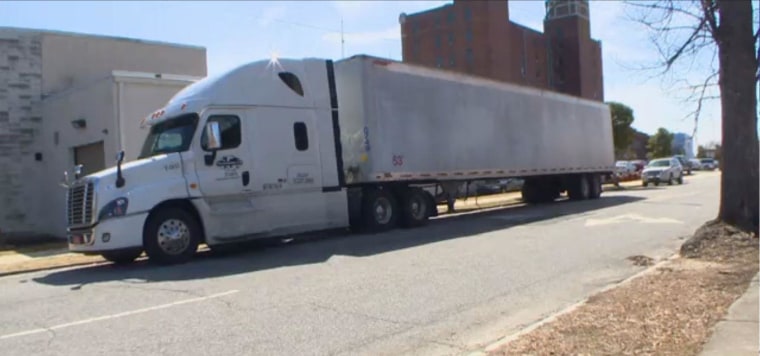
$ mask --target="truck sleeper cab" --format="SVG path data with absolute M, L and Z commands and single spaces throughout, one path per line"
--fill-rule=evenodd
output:
M 142 124 L 151 127 L 137 160 L 122 164 L 123 153 L 116 166 L 78 179 L 68 185 L 69 250 L 98 255 L 117 263 L 129 263 L 145 251 L 152 262 L 168 264 L 184 262 L 192 258 L 201 242 L 213 249 L 231 243 L 252 239 L 350 227 L 368 231 L 384 231 L 398 226 L 411 227 L 424 225 L 438 211 L 433 195 L 422 188 L 440 183 L 503 177 L 524 177 L 523 198 L 530 203 L 554 201 L 565 190 L 572 199 L 596 199 L 601 193 L 601 176 L 613 170 L 611 130 L 608 111 L 598 111 L 598 104 L 568 102 L 562 105 L 575 105 L 578 112 L 587 112 L 591 120 L 604 119 L 598 136 L 602 141 L 601 149 L 578 148 L 595 156 L 588 159 L 571 152 L 563 156 L 552 151 L 554 147 L 536 151 L 573 167 L 547 165 L 539 155 L 539 166 L 509 167 L 515 159 L 490 153 L 505 140 L 489 141 L 464 149 L 458 157 L 429 151 L 432 139 L 423 129 L 386 126 L 421 115 L 422 107 L 393 108 L 400 100 L 384 99 L 385 107 L 368 102 L 382 99 L 382 88 L 371 93 L 366 84 L 371 78 L 408 78 L 408 66 L 362 56 L 350 58 L 336 70 L 332 61 L 314 59 L 252 62 L 216 77 L 208 77 L 183 89 L 162 108 L 145 118 Z M 489 114 L 479 110 L 472 120 L 492 120 Z M 451 82 L 456 80 L 424 73 L 414 75 Z M 444 128 L 454 133 L 462 130 L 444 121 Z M 475 82 L 481 90 L 495 90 Z M 416 156 L 421 150 L 430 156 Z

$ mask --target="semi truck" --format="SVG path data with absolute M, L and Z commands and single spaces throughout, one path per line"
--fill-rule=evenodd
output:
M 558 93 L 364 55 L 359 55 L 337 61 L 313 58 L 256 61 L 192 83 L 139 123 L 149 131 L 139 158 L 125 163 L 122 150 L 113 167 L 83 177 L 66 175 L 68 234 L 69 251 L 100 255 L 116 263 L 130 263 L 145 252 L 150 260 L 166 265 L 190 261 L 201 243 L 213 250 L 239 241 L 282 236 L 294 236 L 335 229 L 375 232 L 422 226 L 438 213 L 435 199 L 427 187 L 435 186 L 449 192 L 467 181 L 518 177 L 524 180 L 521 196 L 526 203 L 548 203 L 566 193 L 570 200 L 599 199 L 604 176 L 614 173 L 613 141 L 609 107 L 602 103 Z

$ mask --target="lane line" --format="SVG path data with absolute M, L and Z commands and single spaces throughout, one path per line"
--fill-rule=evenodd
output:
M 229 291 L 210 295 L 202 297 L 187 299 L 165 304 L 124 312 L 81 320 L 57 325 L 46 328 L 40 328 L 4 335 L 0 335 L 0 340 L 8 339 L 51 331 L 85 324 L 124 317 L 142 313 L 164 309 L 185 304 L 194 303 L 222 297 L 237 293 L 240 291 L 238 290 L 231 290 Z

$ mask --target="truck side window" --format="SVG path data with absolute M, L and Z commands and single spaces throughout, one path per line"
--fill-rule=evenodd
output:
M 241 135 L 240 120 L 237 116 L 231 115 L 215 115 L 208 118 L 207 122 L 218 122 L 220 127 L 220 133 L 222 141 L 222 146 L 219 150 L 223 150 L 235 148 L 239 146 L 241 142 Z M 205 125 L 203 131 L 201 138 L 201 146 L 204 151 L 208 151 L 207 145 L 208 141 Z
M 296 122 L 293 127 L 296 150 L 300 151 L 304 151 L 308 149 L 308 136 L 307 129 L 305 123 L 301 122 Z

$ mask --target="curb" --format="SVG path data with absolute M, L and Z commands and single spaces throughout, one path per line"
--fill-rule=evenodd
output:
M 20 270 L 7 272 L 0 272 L 0 278 L 10 276 L 27 273 L 31 273 L 50 270 L 84 266 L 89 265 L 94 265 L 104 263 L 107 261 L 90 261 L 88 262 L 79 262 L 66 264 L 62 265 L 43 267 L 27 269 Z
M 570 305 L 555 313 L 543 318 L 512 334 L 505 336 L 490 344 L 481 350 L 469 353 L 468 356 L 484 356 L 505 346 L 517 339 L 535 330 L 544 325 L 551 323 L 561 316 L 569 313 L 588 303 L 591 297 L 622 286 L 626 285 L 634 280 L 649 274 L 655 271 L 659 268 L 681 257 L 680 254 L 677 253 L 667 258 L 656 263 L 617 283 L 613 283 L 595 291 L 587 297 L 580 301 Z

